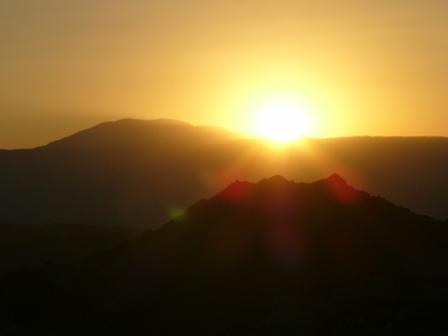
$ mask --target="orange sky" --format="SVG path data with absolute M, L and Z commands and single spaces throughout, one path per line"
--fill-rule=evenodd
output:
M 342 0 L 338 1 L 262 0 L 145 0 L 39 0 L 2 0 L 0 7 L 0 149 L 35 146 L 102 121 L 131 117 L 147 119 L 163 117 L 180 119 L 194 123 L 216 125 L 244 132 L 250 128 L 249 107 L 269 94 L 295 94 L 311 106 L 317 136 L 372 135 L 448 135 L 448 21 L 446 17 L 448 2 L 444 0 Z

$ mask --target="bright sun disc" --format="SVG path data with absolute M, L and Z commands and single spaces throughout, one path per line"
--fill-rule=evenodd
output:
M 295 99 L 287 97 L 271 98 L 261 102 L 254 107 L 252 112 L 254 120 L 253 127 L 253 133 L 257 136 L 269 139 L 278 143 L 283 143 L 295 140 L 301 137 L 306 136 L 311 134 L 311 122 L 310 118 L 311 114 L 310 110 L 306 106 L 301 104 Z

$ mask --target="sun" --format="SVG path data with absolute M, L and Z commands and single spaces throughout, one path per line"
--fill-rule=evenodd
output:
M 283 143 L 290 142 L 302 137 L 308 136 L 312 134 L 311 109 L 294 97 L 284 96 L 277 96 L 263 99 L 253 106 L 252 111 L 252 133 L 257 136 L 270 140 L 277 143 Z

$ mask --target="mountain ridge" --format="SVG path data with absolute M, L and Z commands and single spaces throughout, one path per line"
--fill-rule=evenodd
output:
M 216 127 L 197 126 L 181 121 L 173 119 L 155 119 L 151 120 L 135 119 L 128 118 L 115 121 L 101 123 L 92 127 L 73 134 L 64 138 L 52 142 L 39 148 L 44 149 L 69 148 L 84 148 L 89 147 L 96 148 L 100 147 L 113 148 L 119 148 L 131 146 L 142 146 L 150 144 L 155 141 L 153 133 L 157 136 L 164 136 L 164 131 L 170 136 L 175 136 L 176 132 L 186 138 L 190 136 L 194 139 L 195 131 L 204 133 L 204 135 L 212 136 L 211 141 L 213 141 L 213 132 L 220 133 L 221 136 L 226 136 L 231 137 L 236 135 L 224 129 Z
M 448 300 L 446 281 L 448 274 L 444 267 L 448 253 L 446 242 L 448 231 L 445 223 L 415 214 L 384 199 L 353 188 L 339 176 L 333 175 L 328 178 L 310 183 L 296 183 L 277 176 L 254 183 L 237 181 L 214 196 L 195 203 L 180 216 L 170 221 L 155 231 L 149 231 L 124 245 L 64 267 L 48 267 L 40 272 L 11 274 L 0 285 L 7 290 L 0 293 L 0 308 L 13 317 L 21 316 L 25 324 L 14 325 L 21 330 L 67 332 L 67 325 L 118 335 L 125 331 L 150 331 L 158 333 L 189 332 L 242 335 L 248 332 L 270 335 L 282 330 L 307 332 L 314 335 L 326 335 L 329 330 L 341 335 L 353 330 L 381 335 L 391 330 L 395 332 L 434 325 L 440 327 L 445 315 L 436 308 Z M 338 198 L 329 186 L 335 181 L 346 189 L 343 193 L 354 193 L 359 197 L 351 202 Z M 38 311 L 22 303 L 31 301 L 41 303 Z M 355 327 L 351 321 L 364 321 Z M 69 329 L 74 335 L 81 330 Z
M 321 179 L 335 171 L 355 182 L 360 188 L 385 197 L 416 212 L 440 219 L 447 219 L 448 181 L 445 177 L 448 169 L 448 139 L 412 139 L 362 138 L 323 140 L 309 139 L 300 146 L 287 146 L 281 150 L 269 148 L 263 143 L 230 135 L 208 128 L 196 127 L 177 121 L 143 121 L 125 120 L 107 124 L 104 135 L 95 128 L 89 132 L 94 134 L 86 140 L 78 140 L 69 146 L 64 141 L 52 146 L 36 149 L 0 152 L 0 198 L 5 201 L 0 205 L 0 224 L 27 224 L 50 225 L 54 223 L 89 225 L 118 225 L 144 228 L 159 226 L 180 209 L 227 186 L 234 180 L 259 180 L 266 176 L 279 174 L 293 180 L 308 181 Z M 135 123 L 140 132 L 134 131 Z
M 248 140 L 257 140 L 255 137 L 243 136 L 240 134 L 218 126 L 194 125 L 190 123 L 176 119 L 166 118 L 148 119 L 128 118 L 118 119 L 118 120 L 102 122 L 82 130 L 78 131 L 56 140 L 54 140 L 46 144 L 37 146 L 32 148 L 0 149 L 1 152 L 27 151 L 45 148 L 49 146 L 51 147 L 67 140 L 72 139 L 86 132 L 96 131 L 99 128 L 114 126 L 122 126 L 126 124 L 133 124 L 139 126 L 147 126 L 153 124 L 172 126 L 180 126 L 198 129 L 203 129 L 214 130 L 226 134 L 233 135 L 240 138 L 244 138 Z M 422 140 L 432 141 L 434 140 L 447 141 L 448 137 L 435 135 L 436 136 L 393 136 L 379 135 L 375 136 L 365 135 L 358 135 L 354 136 L 322 137 L 317 137 L 307 138 L 310 140 L 354 140 L 358 139 L 369 140 L 385 140 L 389 139 L 409 141 Z

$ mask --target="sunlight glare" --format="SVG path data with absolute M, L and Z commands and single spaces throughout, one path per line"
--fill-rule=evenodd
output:
M 292 141 L 302 137 L 311 135 L 312 131 L 311 114 L 311 109 L 294 97 L 284 96 L 277 96 L 262 100 L 253 106 L 252 112 L 253 118 L 252 133 L 259 137 L 265 138 L 277 143 L 284 143 Z

